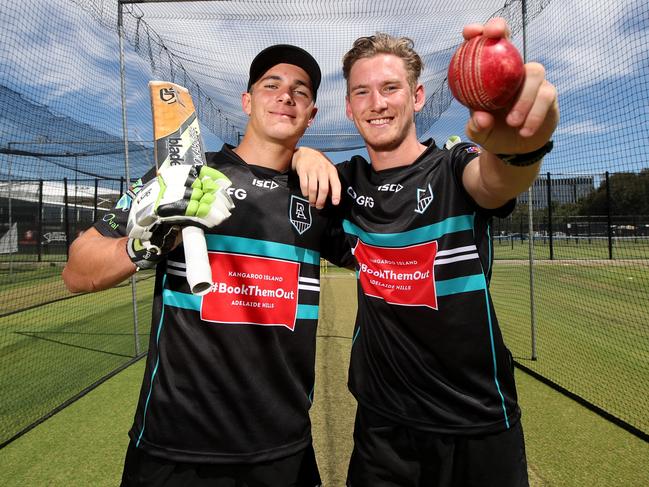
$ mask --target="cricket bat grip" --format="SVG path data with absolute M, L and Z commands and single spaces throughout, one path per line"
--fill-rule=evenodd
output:
M 212 274 L 209 260 L 204 232 L 201 228 L 195 227 L 184 227 L 182 231 L 184 251 L 185 251 L 186 273 L 187 280 L 192 294 L 201 296 L 206 294 L 210 291 L 212 284 Z

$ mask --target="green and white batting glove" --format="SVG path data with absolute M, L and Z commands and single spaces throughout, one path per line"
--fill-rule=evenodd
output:
M 138 269 L 148 269 L 153 268 L 172 250 L 180 243 L 179 235 L 181 230 L 179 226 L 161 223 L 146 227 L 134 226 L 130 230 L 126 246 L 128 256 Z
M 230 210 L 235 207 L 227 191 L 231 184 L 230 180 L 218 170 L 207 166 L 175 165 L 162 170 L 157 178 L 148 182 L 135 196 L 129 215 L 128 232 L 137 226 L 146 228 L 155 224 L 166 223 L 181 226 L 197 226 L 208 229 L 219 224 L 230 216 Z
M 213 168 L 206 166 L 175 165 L 161 171 L 158 177 L 160 191 L 155 211 L 161 222 L 171 222 L 184 226 L 200 226 L 206 228 L 211 228 L 219 224 L 230 216 L 230 210 L 235 206 L 226 190 L 231 186 L 231 181 L 219 171 Z

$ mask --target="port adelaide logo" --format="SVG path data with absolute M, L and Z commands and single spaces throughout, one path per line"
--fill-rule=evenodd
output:
M 417 188 L 416 203 L 416 207 L 414 211 L 419 214 L 423 214 L 432 202 L 434 197 L 432 189 L 430 184 L 425 188 Z
M 300 235 L 307 231 L 311 227 L 312 223 L 311 209 L 308 200 L 292 195 L 290 200 L 289 217 L 291 223 Z

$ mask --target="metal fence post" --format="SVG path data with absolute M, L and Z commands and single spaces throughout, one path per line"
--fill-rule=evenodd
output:
M 37 247 L 38 262 L 42 262 L 42 244 L 43 222 L 43 182 L 42 178 L 39 182 L 39 189 L 38 212 L 37 239 L 36 243 Z
M 533 189 L 534 183 L 528 189 L 528 236 L 530 287 L 530 308 L 531 330 L 531 359 L 536 361 L 536 340 L 535 321 L 534 298 L 534 278 L 533 261 L 534 255 L 533 232 Z M 522 55 L 524 62 L 527 62 L 527 38 L 526 34 L 527 18 L 527 7 L 526 0 L 522 0 L 521 4 L 522 22 L 522 30 L 523 50 Z M 521 237 L 522 239 L 522 230 Z
M 97 219 L 98 194 L 98 178 L 95 178 L 94 183 L 94 191 L 93 212 L 93 223 L 96 223 Z
M 130 184 L 128 141 L 127 109 L 126 103 L 124 43 L 123 40 L 124 36 L 123 17 L 123 6 L 121 2 L 118 2 L 118 31 L 119 53 L 121 102 L 122 124 L 122 129 L 124 142 L 125 170 L 127 185 L 131 185 Z M 132 275 L 130 279 L 132 294 L 133 322 L 134 324 L 134 347 L 136 356 L 140 354 L 140 348 L 138 328 L 137 296 L 135 275 Z M 120 195 L 123 194 L 123 178 L 121 178 L 120 185 Z
M 70 231 L 69 224 L 69 212 L 68 189 L 68 182 L 67 177 L 64 177 L 64 227 L 65 231 L 66 253 L 66 259 L 69 260 L 70 234 L 69 236 Z
M 554 260 L 553 243 L 553 226 L 552 209 L 551 186 L 551 173 L 547 171 L 547 195 L 548 217 L 548 226 L 549 244 L 549 248 L 550 260 Z
M 609 173 L 607 170 L 605 174 L 606 186 L 606 201 L 607 223 L 608 251 L 609 260 L 613 260 L 613 248 L 611 212 L 611 193 Z

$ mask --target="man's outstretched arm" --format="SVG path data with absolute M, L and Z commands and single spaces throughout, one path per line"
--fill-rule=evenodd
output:
M 66 286 L 72 292 L 93 292 L 110 288 L 129 277 L 138 269 L 149 269 L 155 267 L 172 250 L 181 243 L 181 227 L 198 225 L 202 228 L 212 228 L 230 216 L 230 211 L 234 206 L 227 192 L 230 182 L 222 173 L 208 166 L 203 166 L 191 176 L 185 165 L 177 165 L 167 170 L 167 178 L 160 176 L 145 183 L 133 199 L 126 221 L 120 221 L 120 232 L 128 235 L 103 236 L 94 226 L 74 241 L 70 249 L 70 258 L 63 272 L 63 279 Z M 126 219 L 122 212 L 117 212 L 122 218 Z
M 466 132 L 470 139 L 482 147 L 482 154 L 468 164 L 463 175 L 463 182 L 466 189 L 476 202 L 484 208 L 497 208 L 527 189 L 533 182 L 540 169 L 542 156 L 551 149 L 550 140 L 559 120 L 559 108 L 556 88 L 545 78 L 545 68 L 539 63 L 531 62 L 524 65 L 525 77 L 517 97 L 508 109 L 494 112 L 472 111 L 466 127 Z M 472 24 L 465 27 L 462 34 L 466 40 L 478 35 L 483 35 L 493 38 L 509 37 L 509 28 L 503 18 L 494 18 L 484 25 Z

